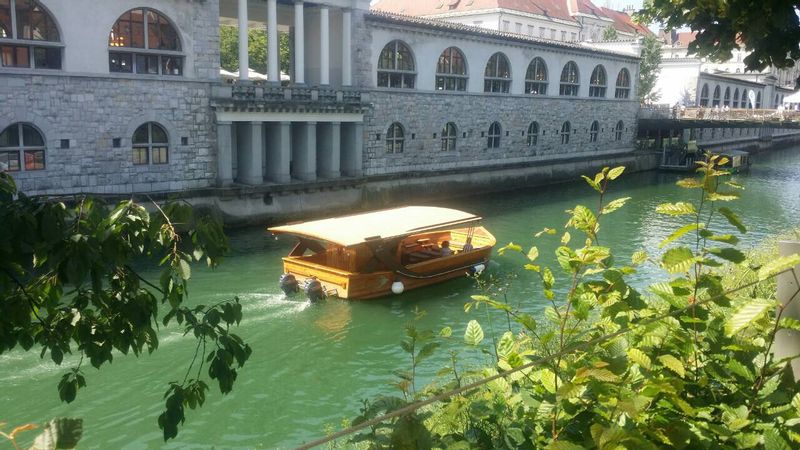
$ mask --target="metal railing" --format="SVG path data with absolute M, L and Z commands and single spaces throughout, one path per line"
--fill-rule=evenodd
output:
M 360 104 L 367 101 L 367 94 L 356 89 L 340 89 L 300 86 L 274 86 L 266 84 L 222 83 L 212 87 L 212 97 L 217 99 L 243 101 L 285 102 L 289 101 L 298 102 L 310 102 L 332 104 Z
M 640 109 L 640 119 L 690 119 L 711 120 L 728 121 L 732 120 L 747 121 L 772 122 L 795 121 L 800 120 L 800 111 L 794 110 L 764 109 L 741 109 L 737 108 L 731 109 L 703 107 L 681 108 L 670 107 L 666 105 L 655 105 L 651 106 L 645 106 Z

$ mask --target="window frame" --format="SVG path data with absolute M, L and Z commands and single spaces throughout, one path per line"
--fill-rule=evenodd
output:
M 734 91 L 732 101 L 732 108 L 739 108 L 739 98 L 740 92 L 738 86 Z
M 528 127 L 527 134 L 528 132 L 527 139 L 527 147 L 538 146 L 538 140 L 540 127 L 537 121 L 532 121 Z
M 614 128 L 614 135 L 615 141 L 622 141 L 622 139 L 624 128 L 624 124 L 622 120 L 621 120 L 616 123 L 616 124 Z
M 512 80 L 512 73 L 510 59 L 502 52 L 494 52 L 487 61 L 484 72 L 484 93 L 510 93 L 510 89 Z M 505 77 L 500 75 L 500 65 L 503 60 L 506 65 L 508 75 Z M 492 68 L 494 75 L 489 74 Z M 492 63 L 494 59 L 494 65 Z
M 572 131 L 571 123 L 568 121 L 564 121 L 562 125 L 560 133 L 561 141 L 561 145 L 565 145 L 569 144 L 570 138 Z
M 562 69 L 559 87 L 559 96 L 571 96 L 578 97 L 580 86 L 580 72 L 577 64 L 573 61 L 568 61 Z M 574 74 L 574 81 L 570 81 L 573 74 Z M 575 69 L 568 72 L 568 68 Z
M 34 21 L 33 14 L 37 8 L 43 18 L 42 23 L 47 24 L 46 37 L 41 39 L 36 39 L 32 34 L 30 38 L 20 37 L 19 15 L 20 11 L 17 7 L 18 0 L 9 0 L 9 24 L 8 35 L 0 38 L 0 69 L 26 69 L 48 71 L 63 71 L 64 47 L 62 40 L 62 32 L 52 13 L 39 0 L 29 0 L 31 8 L 27 10 L 31 33 L 37 28 L 32 25 Z M 56 63 L 52 66 L 36 64 L 40 59 L 37 55 L 44 51 L 44 57 L 40 60 Z M 47 53 L 57 51 L 57 57 Z M 5 64 L 13 59 L 15 63 Z M 20 60 L 25 60 L 24 65 Z
M 396 89 L 415 89 L 417 75 L 415 58 L 410 46 L 400 39 L 395 39 L 386 44 L 381 51 L 378 57 L 378 61 L 376 73 L 377 75 L 376 85 L 381 88 Z M 400 53 L 401 47 L 407 53 L 410 61 L 411 69 L 399 69 Z M 387 50 L 391 52 L 391 67 L 383 67 L 384 61 L 384 54 Z M 394 80 L 400 80 L 396 86 Z M 385 79 L 385 84 L 381 79 Z
M 762 95 L 761 91 L 760 91 L 756 93 L 756 98 L 755 109 L 761 109 L 762 103 Z
M 526 71 L 525 80 L 525 93 L 532 95 L 547 95 L 547 90 L 549 82 L 547 65 L 543 58 L 537 56 L 531 60 Z M 542 74 L 543 72 L 543 78 L 536 78 Z
M 490 126 L 487 135 L 487 149 L 496 149 L 500 147 L 502 134 L 502 126 L 499 122 L 495 121 L 490 124 Z
M 602 64 L 598 64 L 593 70 L 590 77 L 589 90 L 589 97 L 594 98 L 605 98 L 607 87 L 607 74 L 605 69 Z
M 44 135 L 41 130 L 31 123 L 25 122 L 16 122 L 9 125 L 0 131 L 0 137 L 13 128 L 11 127 L 17 127 L 17 144 L 3 147 L 0 147 L 0 162 L 7 163 L 7 172 L 28 172 L 43 171 L 47 169 L 47 142 Z M 38 135 L 43 145 L 26 145 L 25 140 L 25 127 L 29 128 Z M 9 163 L 11 155 L 16 155 L 16 168 L 13 168 Z M 40 162 L 41 166 L 37 167 L 36 155 L 40 155 Z M 29 154 L 33 165 L 29 166 Z
M 722 105 L 723 107 L 726 106 L 730 107 L 731 103 L 730 99 L 731 93 L 730 87 L 726 86 L 723 96 Z
M 405 129 L 403 125 L 399 122 L 393 122 L 387 130 L 385 142 L 386 152 L 388 154 L 399 154 L 404 153 Z
M 435 77 L 435 89 L 439 91 L 466 91 L 469 77 L 466 57 L 462 51 L 457 46 L 452 46 L 445 49 L 440 55 L 437 61 L 437 65 Z M 453 58 L 457 53 L 462 61 L 463 73 L 457 73 L 453 71 Z M 444 60 L 446 67 L 446 71 L 440 71 Z
M 133 166 L 154 166 L 169 165 L 170 161 L 170 138 L 166 128 L 157 122 L 149 121 L 140 125 L 135 129 L 131 138 L 132 162 Z M 136 136 L 141 128 L 147 126 L 147 142 L 136 142 Z M 159 128 L 165 137 L 165 142 L 154 141 L 154 137 L 153 128 L 154 126 Z M 146 158 L 146 162 L 140 162 L 136 155 L 142 155 Z M 160 156 L 157 162 L 155 157 L 156 149 Z
M 720 106 L 721 104 L 721 89 L 720 85 L 716 85 L 714 91 L 712 95 L 712 102 L 711 106 L 713 107 Z
M 137 7 L 129 10 L 118 17 L 108 35 L 109 73 L 119 73 L 140 76 L 146 75 L 155 76 L 182 77 L 184 75 L 186 58 L 179 29 L 167 15 L 154 8 L 146 7 Z M 154 15 L 159 26 L 162 18 L 174 34 L 177 49 L 150 48 L 150 14 Z M 125 44 L 121 33 L 115 34 L 115 30 L 121 28 L 126 16 L 130 17 L 134 11 L 141 11 L 142 21 L 142 47 L 137 47 L 131 43 Z M 130 29 L 130 36 L 134 33 L 132 24 L 136 24 L 131 19 L 127 19 Z M 170 63 L 175 64 L 172 70 L 167 69 Z M 127 64 L 128 70 L 119 70 Z M 156 67 L 153 72 L 152 67 Z
M 622 68 L 619 72 L 616 82 L 615 94 L 615 98 L 620 99 L 626 99 L 630 98 L 631 82 L 630 76 L 630 72 L 626 68 Z
M 709 102 L 709 92 L 708 83 L 704 83 L 701 89 L 699 97 L 698 103 L 700 107 L 707 107 Z
M 457 148 L 457 138 L 458 132 L 456 124 L 453 122 L 447 122 L 443 128 L 441 134 L 441 151 L 455 151 Z
M 591 143 L 595 143 L 598 141 L 599 129 L 599 122 L 596 120 L 591 123 L 590 127 L 589 136 L 589 142 Z

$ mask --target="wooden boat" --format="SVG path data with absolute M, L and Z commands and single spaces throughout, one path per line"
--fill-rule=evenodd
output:
M 462 211 L 437 207 L 409 206 L 397 208 L 268 228 L 272 233 L 295 235 L 300 241 L 283 260 L 285 274 L 281 281 L 284 291 L 292 291 L 292 279 L 296 280 L 294 287 L 306 282 L 306 292 L 313 300 L 316 295 L 309 292 L 308 283 L 321 285 L 321 293 L 351 299 L 369 299 L 413 289 L 484 270 L 496 241 L 494 236 L 479 224 L 481 217 Z

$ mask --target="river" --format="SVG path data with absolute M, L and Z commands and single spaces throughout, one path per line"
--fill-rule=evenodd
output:
M 287 448 L 324 435 L 326 427 L 339 428 L 343 420 L 357 416 L 360 400 L 384 393 L 395 394 L 393 371 L 408 368 L 409 360 L 400 347 L 404 325 L 414 318 L 415 308 L 426 312 L 417 327 L 435 329 L 451 325 L 454 337 L 462 336 L 467 322 L 473 318 L 482 322 L 488 338 L 490 331 L 484 311 L 464 313 L 464 305 L 477 290 L 469 279 L 457 280 L 388 298 L 361 302 L 330 300 L 312 306 L 301 298 L 285 299 L 278 286 L 282 258 L 292 246 L 291 240 L 270 238 L 261 228 L 231 232 L 232 253 L 217 270 L 195 269 L 190 284 L 190 302 L 207 304 L 238 295 L 244 305 L 244 321 L 235 331 L 253 347 L 253 355 L 240 374 L 232 393 L 223 397 L 212 383 L 205 406 L 189 413 L 177 439 L 164 444 L 156 420 L 163 406 L 162 397 L 169 381 L 181 379 L 194 351 L 194 341 L 172 327 L 161 330 L 159 350 L 141 357 L 117 355 L 113 363 L 99 371 L 85 365 L 88 386 L 80 391 L 74 404 L 60 404 L 56 387 L 62 373 L 79 359 L 67 356 L 62 368 L 38 357 L 38 352 L 15 351 L 0 356 L 0 421 L 15 425 L 43 421 L 59 416 L 84 418 L 84 436 L 80 448 Z M 545 227 L 564 227 L 566 210 L 579 203 L 595 207 L 597 196 L 582 180 L 570 184 L 461 198 L 438 204 L 466 210 L 484 216 L 484 223 L 501 245 L 513 241 L 527 248 L 534 242 L 533 233 Z M 744 218 L 749 230 L 741 247 L 754 248 L 766 237 L 800 226 L 800 147 L 755 155 L 753 169 L 734 178 L 745 185 L 741 200 L 729 205 Z M 656 253 L 658 244 L 679 223 L 654 213 L 655 206 L 666 201 L 689 200 L 695 193 L 673 185 L 680 175 L 652 172 L 624 175 L 611 187 L 608 198 L 633 197 L 626 207 L 603 220 L 601 242 L 612 247 L 618 261 L 627 260 L 633 252 L 642 248 Z M 519 255 L 495 256 L 489 270 L 499 277 L 518 274 L 507 290 L 508 299 L 534 312 L 545 304 L 537 283 L 520 269 L 523 262 Z M 442 349 L 421 368 L 420 382 L 428 381 L 450 356 Z M 538 242 L 544 263 L 554 264 L 555 238 Z M 660 272 L 656 267 L 647 267 L 634 276 L 634 283 L 641 286 Z M 498 331 L 505 320 L 497 315 L 492 319 Z M 464 358 L 481 358 L 463 348 Z

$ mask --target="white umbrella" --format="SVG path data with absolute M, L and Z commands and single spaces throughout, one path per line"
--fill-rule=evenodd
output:
M 252 69 L 248 69 L 248 76 L 249 80 L 256 81 L 265 81 L 267 80 L 267 76 L 263 74 L 257 72 Z M 237 70 L 234 74 L 237 79 L 239 78 L 239 71 Z
M 783 101 L 785 103 L 800 103 L 800 91 L 798 91 L 784 98 Z
M 220 78 L 227 80 L 232 80 L 238 78 L 238 73 L 230 72 L 224 69 L 220 68 L 219 74 L 220 73 Z

